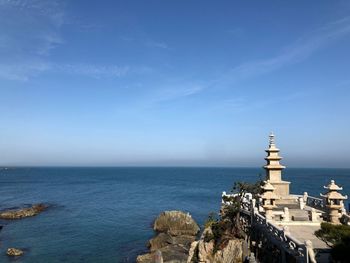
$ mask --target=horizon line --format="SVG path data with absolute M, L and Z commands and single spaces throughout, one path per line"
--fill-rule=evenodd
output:
M 23 168 L 217 168 L 240 169 L 260 169 L 264 170 L 263 166 L 259 167 L 260 166 L 240 166 L 218 165 L 207 165 L 209 166 L 201 165 L 7 165 L 9 166 L 0 165 L 0 170 L 8 169 Z M 312 167 L 292 166 L 288 166 L 285 170 L 292 169 L 341 169 L 345 170 L 350 169 L 350 167 L 322 167 L 324 166 L 316 167 Z

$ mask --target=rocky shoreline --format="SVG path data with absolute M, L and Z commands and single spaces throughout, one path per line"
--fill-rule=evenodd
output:
M 218 247 L 215 238 L 211 224 L 205 228 L 200 236 L 197 235 L 201 230 L 190 214 L 179 211 L 165 211 L 160 214 L 155 221 L 153 229 L 157 232 L 155 237 L 149 240 L 148 244 L 149 252 L 138 256 L 136 260 L 137 263 L 222 263 L 235 263 L 244 262 L 248 255 L 248 250 L 245 240 L 241 238 L 229 238 Z

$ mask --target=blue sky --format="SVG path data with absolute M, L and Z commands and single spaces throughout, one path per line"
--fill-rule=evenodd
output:
M 286 165 L 290 167 L 350 167 L 350 1 L 131 1 L 44 1 L 0 0 L 0 165 L 132 165 L 237 166 L 263 166 L 269 131 L 273 131 Z

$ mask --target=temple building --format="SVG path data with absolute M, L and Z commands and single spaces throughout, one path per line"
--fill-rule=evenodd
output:
M 332 224 L 339 224 L 350 225 L 350 214 L 345 208 L 344 202 L 348 197 L 340 193 L 342 187 L 338 186 L 333 179 L 325 188 L 326 192 L 319 197 L 310 196 L 306 191 L 298 194 L 290 193 L 290 182 L 282 180 L 282 171 L 286 168 L 280 162 L 282 158 L 279 154 L 280 150 L 276 147 L 275 140 L 275 136 L 271 133 L 269 136 L 269 145 L 267 150 L 266 165 L 263 167 L 266 171 L 266 179 L 261 186 L 261 193 L 255 196 L 251 193 L 247 193 L 242 200 L 241 209 L 241 220 L 254 227 L 254 244 L 252 244 L 258 255 L 267 251 L 260 248 L 265 246 L 274 251 L 278 250 L 276 262 L 293 262 L 318 263 L 329 262 L 330 254 L 330 249 L 329 244 L 315 235 L 315 231 L 320 230 L 322 222 L 328 222 Z M 224 191 L 222 201 L 223 205 L 230 205 L 228 197 L 237 196 L 237 194 L 228 195 Z
M 269 137 L 269 146 L 267 150 L 265 150 L 267 153 L 267 157 L 264 159 L 268 162 L 267 163 L 264 167 L 266 171 L 266 180 L 268 180 L 273 186 L 275 188 L 274 193 L 280 197 L 281 198 L 287 198 L 289 195 L 289 188 L 290 182 L 284 181 L 282 179 L 282 170 L 285 169 L 285 166 L 281 165 L 279 161 L 283 158 L 279 156 L 279 152 L 280 150 L 276 147 L 275 142 L 275 137 L 273 133 L 271 133 Z

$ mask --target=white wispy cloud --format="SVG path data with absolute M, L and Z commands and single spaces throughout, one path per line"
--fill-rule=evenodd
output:
M 157 89 L 153 92 L 152 97 L 149 102 L 152 106 L 157 104 L 160 103 L 183 98 L 194 95 L 199 93 L 203 90 L 204 86 L 199 84 L 193 83 L 188 83 L 185 81 L 181 83 L 179 82 L 175 84 L 165 84 L 161 85 L 159 89 Z
M 225 31 L 227 33 L 230 35 L 231 35 L 236 37 L 242 35 L 244 31 L 243 28 L 239 27 L 234 27 L 236 28 L 232 28 Z
M 0 63 L 0 78 L 9 80 L 22 81 L 26 81 L 30 79 L 32 77 L 36 76 L 41 73 L 47 71 L 51 68 L 50 64 L 46 63 L 42 61 L 31 61 L 23 62 L 23 61 L 20 63 L 5 63 L 7 64 Z
M 39 55 L 49 55 L 51 51 L 52 50 L 58 46 L 64 43 L 63 39 L 58 34 L 54 33 L 49 33 L 51 34 L 44 34 L 40 36 L 38 36 L 39 40 L 43 41 L 41 46 L 37 48 L 36 53 Z
M 134 42 L 140 45 L 145 46 L 151 48 L 166 49 L 170 49 L 169 45 L 166 43 L 162 41 L 156 41 L 152 39 L 140 37 L 136 38 L 137 37 L 133 37 L 122 35 L 124 36 L 120 36 L 119 39 L 126 42 Z
M 333 21 L 313 31 L 309 35 L 296 40 L 293 44 L 282 48 L 278 55 L 259 60 L 252 61 L 241 64 L 233 68 L 228 70 L 219 76 L 201 85 L 197 85 L 195 80 L 183 81 L 177 85 L 166 86 L 159 92 L 155 95 L 154 103 L 191 96 L 203 92 L 216 88 L 230 88 L 234 86 L 239 82 L 244 80 L 273 72 L 289 65 L 299 63 L 308 58 L 313 54 L 330 43 L 350 34 L 350 16 L 336 21 Z M 235 98 L 231 99 L 225 99 L 221 101 L 214 107 L 223 108 L 229 108 L 236 111 L 241 111 L 250 108 L 261 108 L 273 102 L 267 101 L 254 105 L 249 105 L 244 102 L 242 98 Z M 286 97 L 290 100 L 295 99 L 296 95 L 292 94 Z
M 275 56 L 268 58 L 244 63 L 229 70 L 220 76 L 211 83 L 211 86 L 230 86 L 241 80 L 266 74 L 279 69 L 285 66 L 298 63 L 306 59 L 319 50 L 330 43 L 339 39 L 349 34 L 350 32 L 350 17 L 331 22 L 319 28 L 312 32 L 307 36 L 296 40 L 293 45 L 289 45 L 282 49 L 281 53 Z
M 29 13 L 34 13 L 40 17 L 46 17 L 54 26 L 59 27 L 63 25 L 65 20 L 65 14 L 63 5 L 63 1 L 52 0 L 48 1 L 42 0 L 0 0 L 0 6 L 10 12 L 14 10 L 24 15 L 32 15 Z
M 0 63 L 0 78 L 11 80 L 22 81 L 27 81 L 31 78 L 39 75 L 44 72 L 63 73 L 69 75 L 79 75 L 98 79 L 107 77 L 112 78 L 118 78 L 126 76 L 130 72 L 130 68 L 127 66 L 107 65 L 80 64 L 59 64 L 49 63 L 42 61 L 31 61 L 26 63 L 6 63 L 6 65 Z
M 145 42 L 146 46 L 152 47 L 155 48 L 165 49 L 169 49 L 169 46 L 164 42 L 158 42 L 153 40 L 149 40 Z
M 69 74 L 89 76 L 94 78 L 111 77 L 122 77 L 126 75 L 130 70 L 131 69 L 127 66 L 105 65 L 83 64 L 59 64 L 51 67 L 51 70 L 58 72 L 61 72 Z
M 34 0 L 30 1 L 22 0 L 0 0 L 0 53 L 1 57 L 0 64 L 0 78 L 9 80 L 26 81 L 45 72 L 63 73 L 73 75 L 81 75 L 94 78 L 111 77 L 118 78 L 126 75 L 130 70 L 128 66 L 110 65 L 98 65 L 86 63 L 56 63 L 50 60 L 50 55 L 54 49 L 65 42 L 61 34 L 61 28 L 65 23 L 65 12 L 64 7 L 60 1 L 50 0 Z
M 53 49 L 64 42 L 60 32 L 62 26 L 65 20 L 65 13 L 64 8 L 60 1 L 52 0 L 48 1 L 42 0 L 33 0 L 29 1 L 23 0 L 0 0 L 0 54 L 1 58 L 0 63 L 0 77 L 4 79 L 17 80 L 26 80 L 50 69 L 51 65 L 47 58 Z

